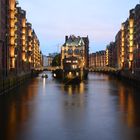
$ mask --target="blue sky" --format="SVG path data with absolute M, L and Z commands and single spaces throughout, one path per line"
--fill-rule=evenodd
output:
M 121 23 L 125 21 L 129 14 L 129 10 L 133 8 L 138 4 L 139 0 L 19 0 L 19 4 L 23 9 L 27 11 L 27 18 L 29 22 L 31 22 L 37 34 L 41 44 L 41 49 L 44 55 L 49 53 L 58 51 L 61 45 L 64 43 L 65 35 L 69 35 L 73 34 L 83 36 L 89 36 L 90 42 L 90 52 L 94 52 L 99 50 L 104 49 L 109 42 L 114 40 L 116 33 L 120 30 Z

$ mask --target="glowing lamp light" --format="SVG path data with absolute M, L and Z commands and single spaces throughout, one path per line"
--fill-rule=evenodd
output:
M 56 77 L 56 74 L 54 72 L 53 76 Z
M 79 76 L 79 74 L 80 73 L 76 72 L 76 76 Z

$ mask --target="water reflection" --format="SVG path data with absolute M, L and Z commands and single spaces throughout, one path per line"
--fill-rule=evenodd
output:
M 61 90 L 65 93 L 71 96 L 71 95 L 78 94 L 82 94 L 86 92 L 85 84 L 86 83 L 82 82 L 79 84 L 75 85 L 69 84 L 71 85 L 66 85 L 62 84 L 61 86 Z
M 46 78 L 43 78 L 43 84 L 42 85 L 43 89 L 42 94 L 43 92 L 43 96 L 46 96 Z
M 86 83 L 85 82 L 81 82 L 80 84 L 75 85 L 69 84 L 71 85 L 66 85 L 62 84 L 61 87 L 62 93 L 66 94 L 64 95 L 69 95 L 67 96 L 66 97 L 64 103 L 64 107 L 66 107 L 70 109 L 72 107 L 76 107 L 74 108 L 79 107 L 83 107 L 85 104 L 85 98 L 87 90 L 86 85 Z
M 123 112 L 124 112 L 123 115 L 123 120 L 127 123 L 128 127 L 140 127 L 140 110 L 137 108 L 140 108 L 140 104 L 139 100 L 140 98 L 138 94 L 139 93 L 136 93 L 135 89 L 132 87 L 128 88 L 130 87 L 125 88 L 127 87 L 120 85 L 119 88 L 119 97 L 120 111 Z
M 16 90 L 13 93 L 2 96 L 0 96 L 0 139 L 17 140 L 15 139 L 25 140 L 29 140 L 31 139 L 36 140 L 40 139 L 47 140 L 56 140 L 60 139 L 69 140 L 76 140 L 74 139 L 83 140 L 87 139 L 90 140 L 98 140 L 103 139 L 118 140 L 118 139 L 122 140 L 126 139 L 131 140 L 140 140 L 140 99 L 139 90 L 124 84 L 117 80 L 106 75 L 100 74 L 89 74 L 89 79 L 77 85 L 65 85 L 56 81 L 49 75 L 48 79 L 37 78 L 30 82 L 26 85 Z
M 8 94 L 11 94 L 11 96 L 7 96 L 3 95 L 0 99 L 0 102 L 3 103 L 8 103 L 6 104 L 1 104 L 0 107 L 0 126 L 1 136 L 0 138 L 4 139 L 13 140 L 17 139 L 19 130 L 23 128 L 24 127 L 23 125 L 31 116 L 32 111 L 33 113 L 34 108 L 30 108 L 30 104 L 27 104 L 27 100 L 28 101 L 32 102 L 30 101 L 34 100 L 35 96 L 37 95 L 38 87 L 38 83 L 35 79 L 30 86 L 26 85 L 27 87 L 28 88 L 23 88 L 17 89 L 16 93 L 19 92 L 19 94 L 18 95 L 13 92 Z M 31 85 L 33 84 L 34 86 Z M 7 133 L 8 131 L 8 135 Z

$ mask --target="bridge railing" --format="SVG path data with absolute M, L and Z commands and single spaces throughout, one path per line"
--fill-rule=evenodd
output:
M 120 69 L 109 67 L 92 67 L 88 69 L 90 70 L 88 71 L 94 71 L 97 72 L 95 71 L 108 72 L 116 72 L 120 70 Z

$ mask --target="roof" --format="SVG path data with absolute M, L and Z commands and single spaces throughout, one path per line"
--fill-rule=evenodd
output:
M 84 38 L 80 37 L 81 36 L 75 37 L 74 35 L 70 35 L 72 36 L 68 37 L 64 45 L 62 46 L 84 46 L 85 44 Z

